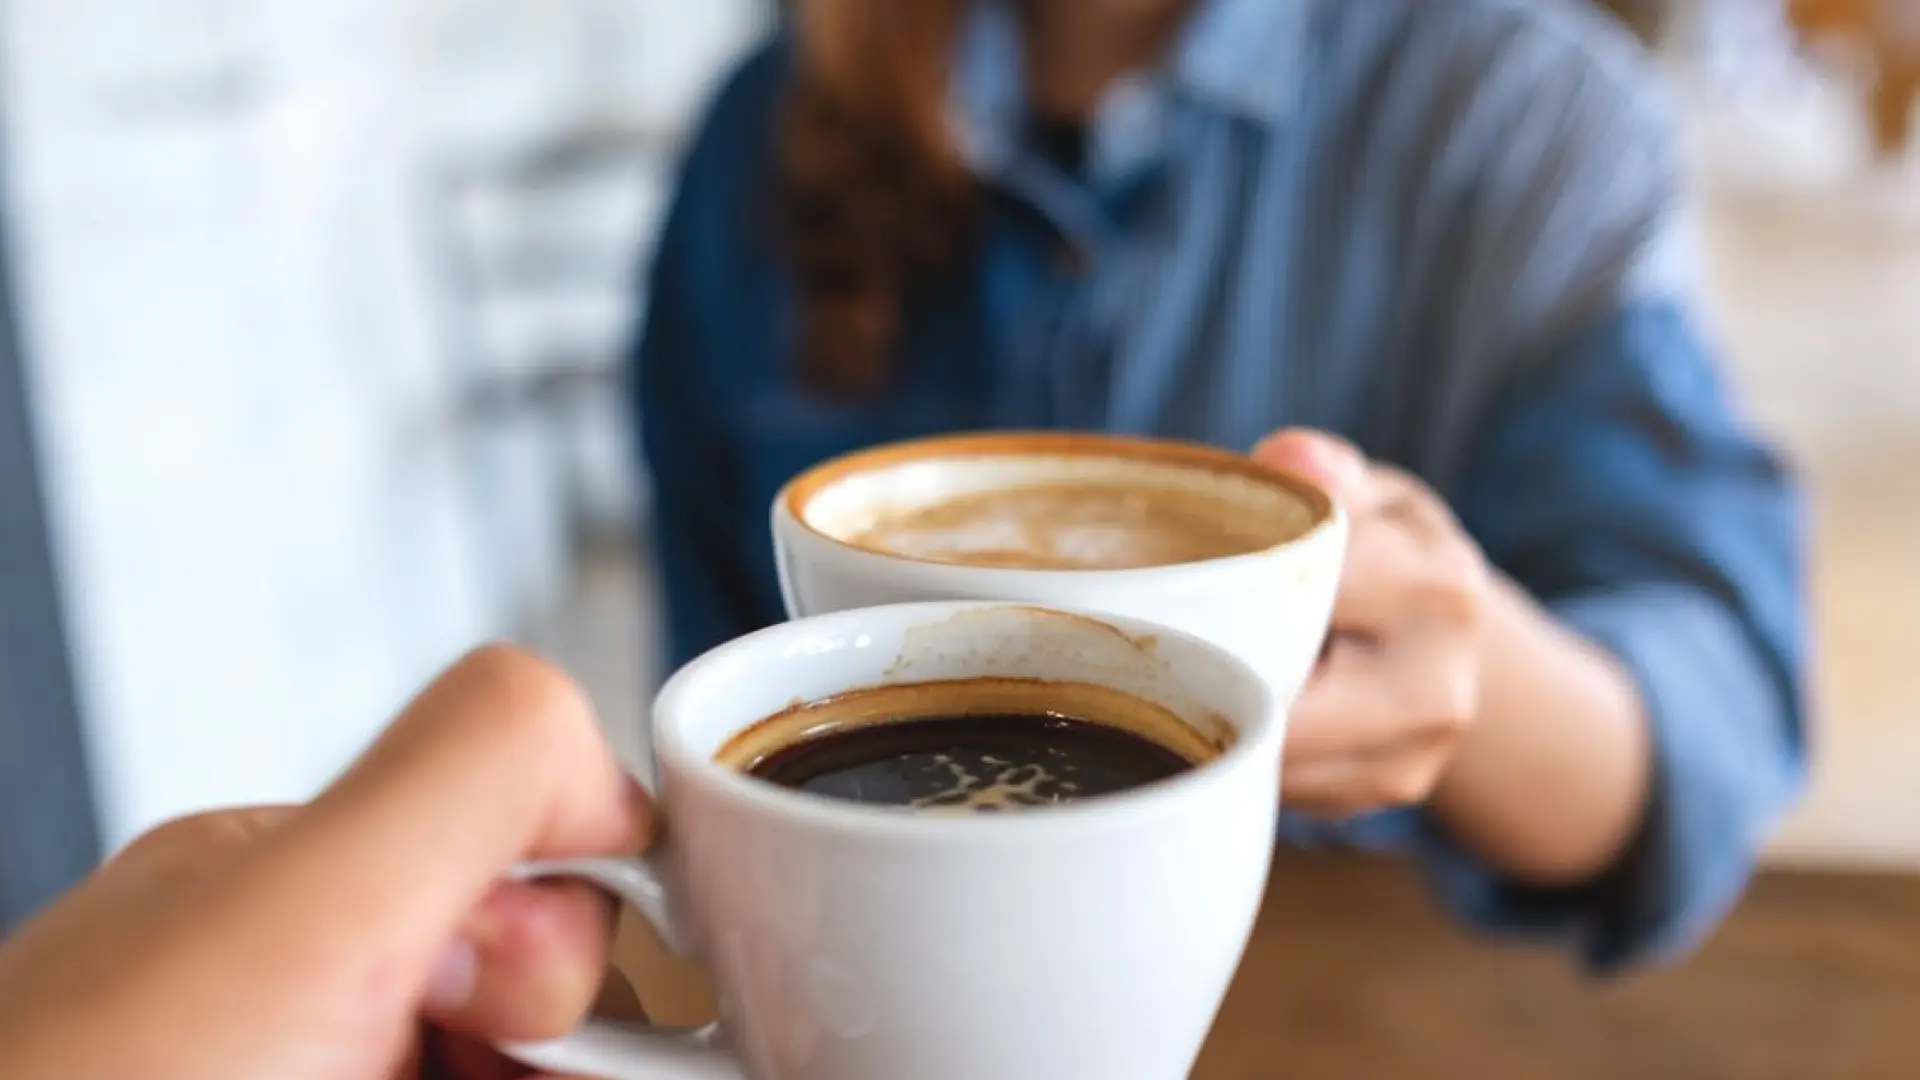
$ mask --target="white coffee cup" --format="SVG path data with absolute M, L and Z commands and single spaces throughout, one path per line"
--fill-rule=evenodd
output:
M 963 603 L 906 604 L 809 618 L 764 630 L 712 651 L 673 676 L 654 704 L 654 752 L 671 845 L 641 860 L 581 860 L 524 867 L 524 877 L 582 876 L 633 902 L 670 944 L 705 963 L 720 993 L 721 1026 L 679 1033 L 595 1021 L 563 1040 L 508 1048 L 532 1067 L 610 1080 L 996 1080 L 1177 1080 L 1188 1075 L 1236 969 L 1262 899 L 1276 824 L 1283 717 L 1263 679 L 1222 648 L 1158 625 L 1015 605 Z M 1218 757 L 1170 779 L 1114 795 L 1007 813 L 948 816 L 843 802 L 781 788 L 716 762 L 715 754 L 736 735 L 794 704 L 868 687 L 985 678 L 1034 679 L 1110 687 L 1159 706 L 1225 748 Z
M 1222 645 L 1251 664 L 1288 704 L 1303 685 L 1326 636 L 1345 554 L 1349 521 L 1336 503 L 1313 485 L 1218 448 L 1164 440 L 1076 433 L 998 433 L 939 437 L 885 446 L 829 461 L 797 477 L 774 499 L 772 525 L 779 578 L 788 614 L 795 617 L 888 603 L 951 599 L 1018 601 L 1109 613 L 1161 623 Z M 1061 569 L 969 564 L 912 557 L 865 544 L 859 536 L 880 519 L 962 496 L 998 490 L 1076 482 L 1133 485 L 1149 490 L 1192 490 L 1281 521 L 1279 542 L 1251 552 L 1193 562 L 1122 569 Z

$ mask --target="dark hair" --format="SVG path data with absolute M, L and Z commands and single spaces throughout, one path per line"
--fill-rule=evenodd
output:
M 871 395 L 885 388 L 893 372 L 904 305 L 914 286 L 951 267 L 967 250 L 979 194 L 949 130 L 944 103 L 961 23 L 971 0 L 801 0 L 797 5 L 799 50 L 793 92 L 780 123 L 778 158 L 781 230 L 795 271 L 801 310 L 799 357 L 803 379 L 815 391 L 841 399 Z

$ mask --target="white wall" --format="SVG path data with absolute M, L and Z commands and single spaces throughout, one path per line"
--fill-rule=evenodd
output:
M 112 845 L 165 816 L 214 804 L 301 798 L 338 770 L 431 670 L 476 640 L 509 632 L 530 584 L 552 581 L 552 547 L 501 561 L 479 507 L 538 524 L 558 509 L 535 485 L 508 502 L 471 468 L 473 443 L 452 408 L 461 366 L 448 338 L 445 293 L 422 220 L 425 181 L 456 159 L 486 161 L 566 126 L 630 114 L 669 127 L 683 123 L 717 65 L 755 29 L 756 0 L 326 0 L 24 0 L 4 6 L 7 119 L 29 350 L 103 824 Z

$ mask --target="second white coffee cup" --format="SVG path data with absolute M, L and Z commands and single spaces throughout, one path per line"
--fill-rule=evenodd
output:
M 880 447 L 826 462 L 794 479 L 774 500 L 771 523 L 778 571 L 787 612 L 792 618 L 890 603 L 958 599 L 1025 602 L 1112 614 L 1160 623 L 1214 642 L 1238 655 L 1264 677 L 1282 704 L 1289 704 L 1306 681 L 1327 633 L 1347 547 L 1348 519 L 1332 498 L 1303 480 L 1278 474 L 1226 450 L 1172 441 L 1097 434 L 1016 432 L 946 436 Z M 1281 542 L 1242 554 L 1193 562 L 1122 569 L 1054 569 L 954 563 L 909 557 L 848 540 L 842 525 L 995 488 L 1033 483 L 1071 484 L 1082 478 L 1105 485 L 1124 484 L 1136 470 L 1142 482 L 1164 487 L 1187 475 L 1212 488 L 1211 497 L 1237 499 L 1288 521 Z

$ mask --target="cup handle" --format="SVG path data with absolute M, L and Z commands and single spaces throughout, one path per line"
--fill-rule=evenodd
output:
M 745 1080 L 745 1073 L 725 1047 L 717 1024 L 698 1029 L 666 1029 L 591 1018 L 573 1032 L 552 1041 L 506 1044 L 499 1049 L 522 1064 L 560 1074 L 609 1080 Z M 508 875 L 519 882 L 572 877 L 596 885 L 634 908 L 653 928 L 666 948 L 683 957 L 692 950 L 684 921 L 676 915 L 664 881 L 660 853 L 633 859 L 579 859 L 527 862 L 517 867 Z

